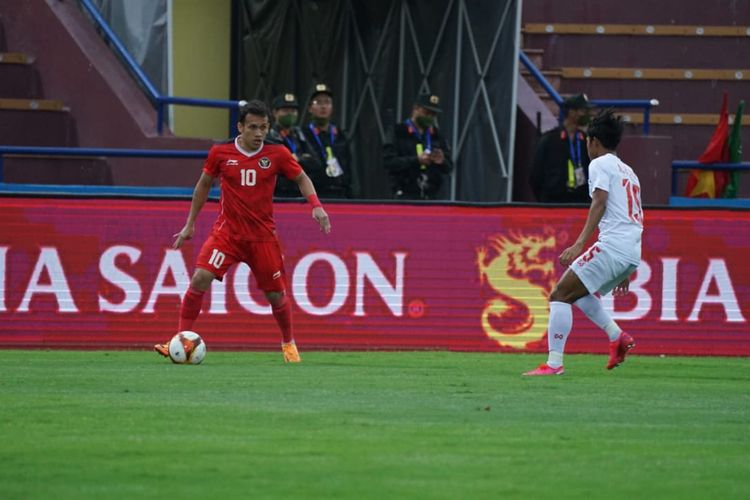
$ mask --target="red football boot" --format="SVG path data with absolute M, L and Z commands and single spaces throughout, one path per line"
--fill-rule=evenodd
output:
M 533 370 L 523 373 L 524 376 L 536 376 L 559 375 L 563 375 L 564 371 L 563 365 L 557 368 L 553 368 L 544 363 L 540 365 L 540 366 Z
M 606 368 L 610 370 L 618 366 L 624 362 L 626 354 L 635 346 L 634 340 L 631 336 L 624 332 L 621 333 L 617 340 L 610 342 L 609 349 L 610 353 L 608 362 Z

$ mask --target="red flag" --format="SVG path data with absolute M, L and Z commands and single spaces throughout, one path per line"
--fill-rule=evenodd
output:
M 722 107 L 718 123 L 707 147 L 703 153 L 697 160 L 701 163 L 725 163 L 729 161 L 729 132 L 728 109 L 728 96 L 724 91 Z M 715 171 L 694 169 L 690 171 L 686 190 L 687 196 L 715 198 L 721 196 L 728 181 L 728 171 Z

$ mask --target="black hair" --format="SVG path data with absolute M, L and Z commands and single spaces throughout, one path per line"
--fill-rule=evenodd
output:
M 609 108 L 601 111 L 592 119 L 588 126 L 587 135 L 591 138 L 595 138 L 599 140 L 603 147 L 609 150 L 615 150 L 620 142 L 623 131 L 623 124 L 621 118 L 615 115 L 613 109 Z
M 263 101 L 257 100 L 251 100 L 245 104 L 240 107 L 239 112 L 238 119 L 238 123 L 243 123 L 244 125 L 245 118 L 248 114 L 256 116 L 261 116 L 266 117 L 270 122 L 270 116 L 269 111 L 267 105 Z

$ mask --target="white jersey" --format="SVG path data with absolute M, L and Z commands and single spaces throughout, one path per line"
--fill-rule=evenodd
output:
M 589 194 L 593 197 L 594 189 L 600 189 L 608 193 L 606 208 L 599 225 L 599 241 L 630 262 L 636 265 L 640 263 L 641 251 L 641 237 L 643 229 L 643 213 L 641 203 L 639 179 L 631 168 L 615 155 L 609 153 L 592 160 L 589 166 Z

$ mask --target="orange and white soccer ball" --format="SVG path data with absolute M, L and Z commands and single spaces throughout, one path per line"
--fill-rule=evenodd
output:
M 204 360 L 206 353 L 206 344 L 196 332 L 190 331 L 182 331 L 174 336 L 169 343 L 169 356 L 174 363 L 183 364 L 199 364 Z

